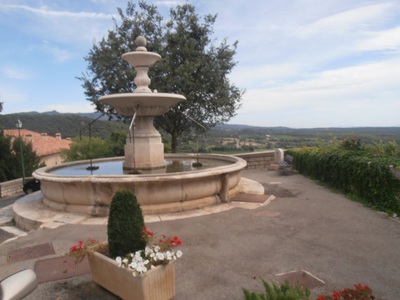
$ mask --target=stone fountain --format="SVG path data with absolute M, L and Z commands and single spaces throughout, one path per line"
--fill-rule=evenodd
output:
M 176 94 L 159 93 L 150 90 L 149 86 L 151 81 L 148 75 L 148 69 L 162 57 L 158 53 L 147 52 L 146 45 L 146 39 L 140 35 L 135 41 L 137 46 L 136 51 L 126 53 L 122 55 L 122 59 L 128 62 L 137 72 L 134 81 L 136 88 L 133 93 L 115 94 L 101 97 L 99 101 L 109 105 L 115 109 L 118 113 L 124 116 L 133 117 L 128 138 L 125 147 L 125 152 L 124 169 L 139 170 L 151 170 L 165 167 L 164 152 L 164 147 L 162 142 L 160 133 L 154 128 L 153 123 L 154 117 L 159 116 L 169 111 L 171 107 L 180 102 L 186 100 L 184 96 Z
M 95 216 L 107 216 L 113 194 L 120 189 L 128 189 L 134 192 L 141 205 L 144 214 L 154 214 L 176 212 L 196 209 L 223 202 L 229 202 L 232 197 L 240 192 L 239 184 L 241 180 L 240 171 L 246 166 L 246 162 L 239 157 L 220 155 L 206 155 L 174 154 L 164 155 L 162 142 L 160 133 L 154 128 L 153 121 L 155 117 L 164 114 L 173 106 L 182 101 L 186 101 L 184 96 L 176 94 L 159 93 L 149 89 L 151 81 L 148 75 L 148 69 L 162 57 L 156 53 L 148 52 L 146 48 L 146 39 L 139 36 L 136 40 L 137 47 L 135 51 L 123 54 L 122 58 L 135 68 L 137 73 L 134 82 L 137 87 L 134 92 L 102 96 L 99 101 L 109 105 L 122 115 L 133 118 L 127 138 L 124 157 L 92 160 L 100 168 L 87 174 L 86 167 L 90 161 L 83 161 L 68 163 L 53 167 L 47 167 L 36 170 L 32 175 L 41 181 L 41 191 L 43 195 L 43 203 L 52 209 Z M 170 173 L 164 172 L 168 161 L 180 162 L 185 161 L 198 161 L 199 159 L 208 162 L 209 167 L 204 167 Z M 121 168 L 127 171 L 120 173 L 105 174 L 100 171 L 110 164 L 121 164 Z M 71 169 L 75 171 L 62 172 Z

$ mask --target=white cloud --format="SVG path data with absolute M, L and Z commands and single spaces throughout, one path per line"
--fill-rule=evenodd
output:
M 10 79 L 24 80 L 32 78 L 33 76 L 30 72 L 24 69 L 17 67 L 6 67 L 8 66 L 0 68 L 0 71 L 4 76 Z
M 56 61 L 61 63 L 66 61 L 74 57 L 73 53 L 67 49 L 62 49 L 58 47 L 52 46 L 51 46 L 48 44 L 46 42 L 43 48 L 44 51 L 52 55 Z
M 349 31 L 362 30 L 367 28 L 374 24 L 382 22 L 381 18 L 385 17 L 391 10 L 393 6 L 389 3 L 380 3 L 371 5 L 363 6 L 347 10 L 318 20 L 305 26 L 299 28 L 297 32 L 300 35 L 329 34 L 345 33 Z
M 159 1 L 156 1 L 154 4 L 157 6 L 165 6 L 170 7 L 179 5 L 183 5 L 188 2 L 185 0 L 163 0 Z
M 27 11 L 41 17 L 59 18 L 63 18 L 90 19 L 106 19 L 108 20 L 114 16 L 112 15 L 103 13 L 87 12 L 80 12 L 60 11 L 50 10 L 47 6 L 43 6 L 39 8 L 35 8 L 27 5 L 17 5 L 7 4 L 1 6 L 3 9 L 8 10 Z
M 21 111 L 21 108 L 22 104 L 26 102 L 28 98 L 27 95 L 11 86 L 2 84 L 0 86 L 0 102 L 4 102 L 3 107 L 3 109 L 2 113 L 10 113 L 17 112 Z
M 301 67 L 297 65 L 288 63 L 282 63 L 280 64 L 262 65 L 258 65 L 244 66 L 239 68 L 234 71 L 230 77 L 230 80 L 239 86 L 247 88 L 252 88 L 266 86 L 270 86 L 281 85 L 282 83 L 290 78 L 298 76 L 301 69 Z
M 358 50 L 365 51 L 389 50 L 400 51 L 400 27 L 396 27 L 390 29 L 381 31 L 373 32 L 368 33 L 368 38 L 358 42 L 357 47 Z
M 4 4 L 0 6 L 0 12 L 3 12 L 6 17 L 10 18 L 10 22 L 14 22 L 13 26 L 15 30 L 26 33 L 30 37 L 38 37 L 41 39 L 70 46 L 74 46 L 81 49 L 86 49 L 90 47 L 94 39 L 100 40 L 106 34 L 108 29 L 112 26 L 113 22 L 112 17 L 118 19 L 118 15 L 99 12 L 94 12 L 62 10 L 55 10 L 45 6 L 35 7 L 27 5 Z M 21 23 L 14 20 L 25 19 L 22 27 Z
M 394 108 L 400 106 L 400 87 L 397 82 L 400 77 L 400 58 L 383 62 L 364 64 L 364 65 L 320 72 L 307 79 L 302 79 L 290 84 L 279 87 L 259 89 L 249 89 L 243 97 L 243 107 L 238 114 L 244 118 L 251 118 L 253 124 L 258 121 L 258 125 L 269 126 L 272 119 L 278 125 L 290 126 L 291 122 L 299 124 L 303 123 L 305 127 L 322 126 L 316 124 L 326 124 L 330 126 L 353 126 L 373 124 L 377 118 L 381 124 L 388 122 L 390 126 L 395 125 L 398 118 Z M 278 123 L 280 116 L 281 123 Z

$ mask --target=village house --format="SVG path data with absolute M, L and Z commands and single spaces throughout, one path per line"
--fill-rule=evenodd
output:
M 22 138 L 25 143 L 31 143 L 33 149 L 40 158 L 42 163 L 43 163 L 47 166 L 53 166 L 62 163 L 61 150 L 64 149 L 69 149 L 72 142 L 70 138 L 62 139 L 61 135 L 60 133 L 56 133 L 55 137 L 47 135 L 47 133 L 39 133 L 25 129 L 20 129 L 20 133 Z M 15 138 L 19 136 L 19 129 L 4 129 L 4 135 L 12 136 Z

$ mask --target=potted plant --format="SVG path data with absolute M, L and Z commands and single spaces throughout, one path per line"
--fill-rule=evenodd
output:
M 159 238 L 145 227 L 143 217 L 139 203 L 133 193 L 127 190 L 120 190 L 114 195 L 111 203 L 107 229 L 108 243 L 99 243 L 91 239 L 86 242 L 81 241 L 70 249 L 69 254 L 73 256 L 79 261 L 87 254 L 93 280 L 98 284 L 123 299 L 141 299 L 151 300 L 172 299 L 175 295 L 175 266 L 174 261 L 182 255 L 181 251 L 174 251 L 175 247 L 181 245 L 181 240 L 177 237 L 168 238 L 164 236 Z

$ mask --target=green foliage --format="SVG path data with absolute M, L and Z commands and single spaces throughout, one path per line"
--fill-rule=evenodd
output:
M 111 134 L 107 142 L 109 144 L 110 148 L 111 156 L 123 156 L 124 154 L 124 148 L 126 141 L 127 136 L 127 132 L 126 131 L 118 130 L 120 131 L 115 131 L 111 132 Z
M 310 299 L 310 291 L 301 287 L 297 286 L 292 286 L 286 282 L 281 285 L 272 284 L 271 286 L 267 281 L 262 280 L 263 285 L 265 289 L 265 292 L 253 292 L 246 290 L 248 289 L 243 289 L 245 298 L 247 300 L 305 300 Z
M 397 142 L 393 140 L 394 141 L 389 141 L 385 143 L 379 142 L 381 143 L 376 143 L 376 144 L 370 147 L 371 151 L 375 154 L 377 155 L 388 156 L 399 157 L 400 159 L 400 147 L 397 143 Z
M 15 153 L 15 163 L 18 167 L 22 165 L 21 158 L 22 160 L 21 153 L 21 144 L 22 146 L 22 151 L 24 162 L 25 175 L 29 177 L 34 171 L 40 167 L 45 166 L 42 164 L 40 164 L 40 158 L 33 149 L 31 143 L 25 143 L 21 138 L 16 138 L 12 145 L 12 152 Z M 18 170 L 15 174 L 15 178 L 21 177 L 21 170 Z
M 211 37 L 216 16 L 207 15 L 202 18 L 197 14 L 193 5 L 189 4 L 178 5 L 170 9 L 170 15 L 165 21 L 156 6 L 147 4 L 141 0 L 136 6 L 133 1 L 128 1 L 125 11 L 118 7 L 120 22 L 115 21 L 114 29 L 108 31 L 108 35 L 93 47 L 85 58 L 88 63 L 87 72 L 80 77 L 87 99 L 95 104 L 98 111 L 105 112 L 110 115 L 117 115 L 116 111 L 110 107 L 98 101 L 100 96 L 116 93 L 130 92 L 136 88 L 133 81 L 134 71 L 126 62 L 121 60 L 121 55 L 126 52 L 133 51 L 136 47 L 133 40 L 140 35 L 145 36 L 148 42 L 147 50 L 159 53 L 163 58 L 160 62 L 156 63 L 150 73 L 152 81 L 151 87 L 166 93 L 176 93 L 184 95 L 187 100 L 178 104 L 167 113 L 155 119 L 156 128 L 163 130 L 171 136 L 171 148 L 174 153 L 177 149 L 177 141 L 180 136 L 197 126 L 191 119 L 195 120 L 205 127 L 211 127 L 216 124 L 226 122 L 235 115 L 243 92 L 230 82 L 228 76 L 236 64 L 233 58 L 236 53 L 237 41 L 231 45 L 224 41 L 216 47 L 212 42 Z
M 118 256 L 123 257 L 129 253 L 134 253 L 140 250 L 144 250 L 146 245 L 142 230 L 144 226 L 144 220 L 140 206 L 134 194 L 128 190 L 119 190 L 114 195 L 111 202 L 107 228 L 109 251 L 110 257 L 114 258 Z
M 15 129 L 15 120 L 19 119 L 23 122 L 23 126 L 25 129 L 40 133 L 46 133 L 51 136 L 55 136 L 56 133 L 61 133 L 62 138 L 70 137 L 71 138 L 78 137 L 80 133 L 84 136 L 88 136 L 89 134 L 87 125 L 94 120 L 92 118 L 84 117 L 78 114 L 58 113 L 51 114 L 30 112 L 31 113 L 18 113 L 14 114 L 0 115 L 0 123 L 4 129 Z M 91 136 L 106 139 L 110 137 L 111 132 L 122 130 L 128 132 L 128 125 L 121 122 L 102 120 L 100 119 L 91 125 Z
M 18 137 L 13 140 L 10 136 L 0 136 L 0 182 L 11 180 L 22 177 L 21 144 L 24 162 L 24 168 L 25 174 L 28 178 L 33 172 L 33 171 L 42 166 L 44 166 L 40 164 L 40 159 L 33 150 L 31 143 L 26 143 Z
M 70 149 L 64 149 L 61 151 L 63 158 L 67 161 L 74 161 L 79 160 L 99 158 L 106 157 L 111 157 L 113 156 L 110 148 L 110 144 L 106 141 L 100 138 L 92 137 L 93 138 L 85 137 L 80 138 L 82 139 L 76 138 L 73 139 L 73 143 L 71 144 Z
M 296 170 L 305 175 L 318 180 L 345 193 L 352 195 L 369 206 L 388 212 L 394 212 L 400 215 L 400 180 L 395 177 L 390 170 L 390 165 L 400 165 L 400 158 L 398 157 L 377 155 L 368 148 L 357 145 L 345 145 L 341 144 L 338 148 L 320 147 L 299 148 L 289 150 L 286 152 L 294 157 L 294 166 Z
M 0 136 L 0 182 L 9 181 L 7 180 L 15 179 L 14 174 L 14 168 L 17 167 L 21 168 L 21 165 L 17 166 L 15 162 L 15 154 L 12 154 L 11 151 L 10 147 L 11 143 L 11 137 L 9 136 L 2 136 L 4 135 Z
M 122 131 L 113 131 L 110 135 L 109 139 L 105 140 L 96 137 L 88 138 L 90 137 L 73 138 L 73 144 L 71 144 L 70 149 L 63 149 L 61 153 L 65 161 L 74 161 L 79 160 L 101 158 L 107 157 L 124 156 L 124 147 L 126 140 L 126 132 Z
M 352 138 L 347 138 L 343 140 L 341 146 L 340 144 L 340 148 L 345 149 L 343 150 L 357 151 L 362 150 L 361 140 L 360 139 Z

